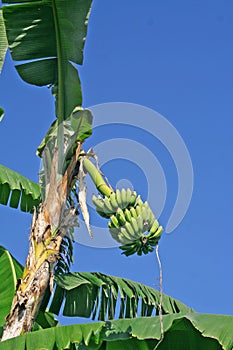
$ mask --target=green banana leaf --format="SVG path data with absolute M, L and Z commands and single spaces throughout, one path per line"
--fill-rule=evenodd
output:
M 43 311 L 39 310 L 35 321 L 33 325 L 32 331 L 35 331 L 43 329 L 50 328 L 54 327 L 58 325 L 58 321 L 54 318 L 54 314 L 50 313 L 51 312 Z
M 135 282 L 128 279 L 116 277 L 99 273 L 94 273 L 81 272 L 77 273 L 71 273 L 55 276 L 56 288 L 50 307 L 49 311 L 58 315 L 62 306 L 63 308 L 63 315 L 70 316 L 90 317 L 94 320 L 109 320 L 115 318 L 132 318 L 140 316 L 151 316 L 153 313 L 158 314 L 158 309 L 160 301 L 160 293 L 156 290 L 140 283 Z M 193 310 L 182 303 L 164 294 L 163 296 L 162 309 L 163 314 L 170 314 L 182 312 L 187 313 L 194 312 Z
M 16 172 L 0 164 L 0 204 L 7 205 L 13 208 L 17 208 L 20 203 L 20 209 L 25 212 L 33 212 L 34 207 L 38 206 L 40 199 L 40 189 L 39 185 L 30 180 Z
M 112 350 L 125 349 L 123 350 L 148 349 L 171 350 L 232 350 L 233 343 L 232 330 L 233 317 L 221 315 L 211 315 L 195 313 L 189 314 L 179 314 L 163 315 L 163 321 L 164 337 L 160 343 L 161 335 L 161 324 L 158 316 L 154 317 L 144 317 L 86 324 L 80 324 L 68 326 L 59 326 L 34 332 L 11 339 L 0 343 L 0 349 L 9 350 L 15 349 L 19 350 L 54 349 L 86 349 L 90 350 L 99 349 Z
M 3 6 L 3 15 L 5 22 L 6 32 L 10 50 L 13 60 L 18 61 L 27 61 L 15 67 L 19 74 L 24 81 L 40 86 L 49 85 L 53 86 L 52 92 L 56 96 L 57 116 L 60 121 L 68 118 L 75 106 L 81 106 L 82 100 L 81 87 L 78 72 L 71 62 L 78 64 L 82 64 L 83 60 L 83 51 L 87 30 L 87 23 L 90 11 L 92 0 L 50 0 L 32 1 L 28 0 L 20 1 L 3 0 L 2 3 L 9 3 L 10 6 Z
M 5 322 L 5 318 L 9 312 L 11 307 L 12 300 L 16 289 L 17 279 L 21 277 L 23 268 L 12 256 L 4 247 L 0 246 L 0 326 L 3 326 Z
M 0 9 L 0 74 L 4 63 L 6 53 L 8 46 L 8 44 L 5 29 L 3 17 L 2 13 L 2 9 Z M 0 121 L 1 119 L 1 110 L 0 112 Z

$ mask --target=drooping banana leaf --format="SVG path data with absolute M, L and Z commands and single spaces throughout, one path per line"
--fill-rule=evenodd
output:
M 151 316 L 153 313 L 158 314 L 158 310 L 160 301 L 160 295 L 158 291 L 139 283 L 123 278 L 116 277 L 99 273 L 94 273 L 81 272 L 77 273 L 71 273 L 55 276 L 56 285 L 56 289 L 50 307 L 50 311 L 58 315 L 63 304 L 63 315 L 70 316 L 90 317 L 94 320 L 107 320 L 115 318 L 130 318 L 140 316 Z M 194 311 L 182 303 L 164 294 L 163 297 L 162 310 L 163 314 L 169 314 L 182 312 L 185 313 Z
M 91 6 L 92 0 L 45 0 L 37 1 L 23 0 L 19 1 L 11 0 L 3 0 L 2 3 L 9 3 L 10 6 L 3 6 L 3 14 L 5 22 L 7 37 L 12 57 L 14 61 L 26 61 L 16 67 L 19 74 L 26 82 L 40 86 L 48 85 L 53 87 L 52 91 L 56 98 L 56 107 L 57 116 L 60 122 L 68 117 L 74 108 L 81 105 L 82 101 L 80 82 L 77 70 L 71 62 L 78 64 L 82 64 L 83 60 L 83 52 L 84 44 L 87 32 L 87 24 Z
M 5 318 L 9 312 L 11 307 L 12 300 L 16 289 L 17 279 L 21 277 L 23 268 L 12 256 L 4 247 L 0 246 L 0 326 L 3 326 L 5 322 Z
M 233 317 L 220 315 L 210 315 L 195 313 L 189 314 L 178 314 L 164 315 L 163 320 L 164 338 L 160 344 L 158 344 L 161 337 L 161 326 L 159 317 L 144 317 L 86 324 L 80 324 L 68 326 L 59 326 L 30 333 L 0 343 L 0 349 L 9 350 L 15 349 L 20 350 L 26 350 L 45 349 L 50 350 L 57 349 L 61 350 L 65 349 L 94 350 L 117 350 L 121 349 L 132 350 L 154 350 L 157 344 L 157 350 L 166 350 L 170 349 L 175 350 L 232 350 L 233 343 L 232 332 L 232 327 Z
M 2 9 L 0 9 L 0 74 L 4 63 L 6 53 L 8 46 L 8 44 L 5 29 L 2 13 Z M 0 121 L 1 119 L 1 114 L 0 115 Z M 1 110 L 0 112 L 1 113 Z
M 203 314 L 199 313 L 192 313 L 188 314 L 178 314 L 164 315 L 163 320 L 164 338 L 157 349 L 162 350 L 166 350 L 170 349 L 175 350 L 219 350 L 221 349 L 228 350 L 232 349 L 233 343 L 232 332 L 233 320 L 233 316 Z M 137 319 L 133 319 L 115 320 L 108 323 L 109 329 L 105 334 L 105 340 L 116 341 L 117 346 L 113 347 L 107 345 L 106 349 L 120 349 L 121 347 L 125 349 L 153 349 L 161 337 L 161 323 L 159 317 L 142 317 Z M 125 342 L 118 339 L 125 339 L 128 333 L 128 347 L 125 347 Z M 143 345 L 146 347 L 139 347 Z
M 0 204 L 7 205 L 13 208 L 17 208 L 20 204 L 20 210 L 27 212 L 33 212 L 34 207 L 38 206 L 40 199 L 40 189 L 39 185 L 16 172 L 0 164 Z

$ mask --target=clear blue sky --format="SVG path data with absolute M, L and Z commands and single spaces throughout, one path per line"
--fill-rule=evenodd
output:
M 181 135 L 190 153 L 194 172 L 194 191 L 189 209 L 183 220 L 173 233 L 164 235 L 161 240 L 160 253 L 163 266 L 163 288 L 164 292 L 182 301 L 199 312 L 233 314 L 232 248 L 233 244 L 232 220 L 233 198 L 233 163 L 232 158 L 233 140 L 232 136 L 233 92 L 233 2 L 229 0 L 217 1 L 179 0 L 118 1 L 101 0 L 94 2 L 85 49 L 84 66 L 80 68 L 85 107 L 113 101 L 136 103 L 156 110 L 169 120 Z M 0 125 L 0 135 L 1 163 L 36 181 L 39 165 L 35 152 L 54 116 L 53 100 L 48 89 L 32 87 L 21 81 L 14 70 L 8 55 L 0 80 L 0 105 L 5 108 L 6 114 Z M 133 256 L 129 258 L 122 256 L 119 249 L 97 249 L 75 244 L 75 260 L 74 271 L 98 271 L 130 278 L 158 288 L 158 268 L 153 254 L 141 257 Z M 0 210 L 1 236 L 0 244 L 8 248 L 20 262 L 24 263 L 27 252 L 30 227 L 30 215 L 1 206 Z M 169 154 L 159 143 L 139 132 L 134 134 L 136 141 L 150 149 L 158 159 L 166 176 L 168 191 L 164 211 L 159 219 L 165 227 L 177 195 L 177 174 Z M 104 165 L 104 171 L 114 186 L 122 178 L 128 179 L 145 197 L 148 185 L 143 170 L 125 160 L 117 161 Z M 97 133 L 88 141 L 88 146 L 95 145 L 111 137 L 127 137 L 128 129 L 120 126 Z M 98 220 L 95 216 L 92 212 L 92 221 Z

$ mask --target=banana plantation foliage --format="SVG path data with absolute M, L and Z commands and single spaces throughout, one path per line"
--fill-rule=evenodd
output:
M 97 214 L 106 219 L 106 224 L 113 239 L 120 243 L 119 252 L 127 256 L 148 254 L 156 250 L 163 230 L 148 203 L 141 199 L 140 194 L 127 188 L 117 189 L 111 188 L 106 182 L 95 161 L 95 155 L 83 147 L 85 140 L 91 136 L 93 116 L 91 111 L 82 107 L 82 91 L 77 65 L 82 65 L 84 49 L 92 0 L 20 0 L 2 0 L 3 6 L 0 10 L 0 72 L 4 67 L 4 59 L 8 49 L 21 80 L 33 85 L 49 87 L 55 101 L 54 120 L 37 150 L 37 155 L 43 164 L 37 183 L 0 164 L 0 203 L 11 208 L 20 208 L 22 215 L 27 211 L 32 215 L 29 249 L 25 265 L 21 265 L 6 248 L 0 245 L 0 330 L 1 336 L 0 349 L 50 349 L 174 349 L 206 349 L 214 350 L 223 349 L 230 350 L 233 346 L 233 318 L 229 316 L 200 314 L 179 301 L 152 288 L 128 279 L 94 272 L 70 272 L 73 259 L 74 228 L 78 225 L 77 217 L 80 209 L 90 234 L 92 236 L 86 199 L 85 176 L 90 176 L 96 188 L 96 194 L 92 198 Z M 73 317 L 84 317 L 95 322 L 62 327 L 56 319 L 56 315 L 63 315 Z M 4 110 L 0 107 L 0 120 L 4 114 Z

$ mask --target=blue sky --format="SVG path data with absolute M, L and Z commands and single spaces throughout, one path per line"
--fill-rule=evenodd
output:
M 190 206 L 182 222 L 171 234 L 163 234 L 160 245 L 160 252 L 163 268 L 163 288 L 164 292 L 182 301 L 199 312 L 233 314 L 232 247 L 233 243 L 231 223 L 233 203 L 233 187 L 232 183 L 233 167 L 232 157 L 233 141 L 232 135 L 233 55 L 232 33 L 233 25 L 233 2 L 229 0 L 195 1 L 148 0 L 144 2 L 103 0 L 94 2 L 90 20 L 85 52 L 84 64 L 79 70 L 82 83 L 85 107 L 111 102 L 128 102 L 148 107 L 162 114 L 177 130 L 183 139 L 190 154 L 194 173 L 194 189 Z M 0 80 L 0 105 L 4 107 L 6 114 L 0 126 L 1 163 L 36 181 L 39 168 L 39 161 L 34 153 L 54 117 L 53 100 L 48 89 L 33 87 L 21 81 L 13 67 L 8 55 Z M 98 249 L 75 244 L 75 260 L 74 271 L 97 271 L 130 278 L 158 288 L 158 267 L 153 253 L 142 257 L 133 256 L 129 258 L 122 256 L 119 248 Z M 85 147 L 93 146 L 112 138 L 133 139 L 150 150 L 159 160 L 167 180 L 167 194 L 165 206 L 160 218 L 161 224 L 165 227 L 177 195 L 177 173 L 170 155 L 162 144 L 141 131 L 120 125 L 95 130 Z M 26 258 L 30 226 L 30 215 L 1 206 L 0 210 L 1 230 L 1 244 L 10 250 L 22 264 Z M 126 178 L 145 199 L 148 187 L 147 176 L 139 166 L 124 159 L 107 163 L 102 167 L 113 186 Z M 93 223 L 101 221 L 91 211 Z M 108 223 L 101 220 L 102 227 Z

